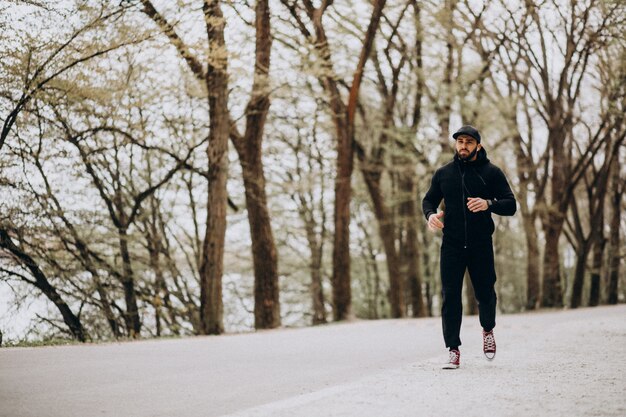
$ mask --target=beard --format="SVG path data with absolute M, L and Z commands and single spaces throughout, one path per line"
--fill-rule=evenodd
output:
M 464 161 L 471 161 L 477 153 L 478 152 L 478 148 L 476 148 L 466 156 L 462 156 L 457 150 L 457 154 L 459 158 L 460 159 Z

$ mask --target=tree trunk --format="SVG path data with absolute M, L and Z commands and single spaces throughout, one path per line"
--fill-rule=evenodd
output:
M 226 227 L 226 204 L 227 200 L 226 187 L 228 160 L 225 151 L 218 148 L 226 148 L 228 144 L 214 137 L 209 146 L 209 194 L 207 211 L 206 230 L 203 246 L 202 259 L 200 271 L 201 293 L 201 318 L 203 334 L 220 334 L 224 332 L 223 321 L 222 283 L 225 231 Z
M 418 218 L 415 196 L 417 195 L 414 174 L 412 169 L 402 173 L 401 172 L 400 187 L 403 197 L 408 199 L 402 203 L 401 210 L 401 214 L 406 225 L 405 234 L 405 241 L 403 257 L 403 264 L 407 266 L 406 271 L 406 281 L 410 289 L 410 295 L 412 314 L 413 317 L 424 317 L 426 314 L 426 308 L 422 291 L 422 276 L 419 262 L 421 254 L 418 244 L 417 218 Z
M 579 250 L 576 251 L 576 262 L 570 304 L 570 308 L 574 309 L 581 306 L 582 296 L 582 292 L 584 284 L 584 280 L 586 273 L 587 258 L 590 250 L 590 245 L 586 241 Z
M 255 316 L 255 329 L 275 328 L 281 325 L 280 315 L 279 292 L 277 254 L 270 219 L 265 188 L 265 181 L 260 148 L 253 150 L 251 141 L 245 141 L 248 146 L 248 158 L 242 164 L 247 210 L 252 242 L 252 250 L 255 280 L 254 290 L 255 298 L 254 316 Z
M 224 332 L 223 317 L 222 284 L 227 198 L 226 188 L 228 172 L 228 142 L 230 127 L 230 121 L 228 109 L 228 92 L 227 55 L 222 52 L 226 50 L 224 35 L 225 20 L 222 13 L 219 0 L 205 2 L 203 6 L 209 42 L 213 56 L 208 60 L 207 81 L 210 126 L 209 141 L 207 152 L 209 166 L 208 175 L 208 194 L 206 227 L 200 272 L 201 292 L 201 318 L 203 334 L 220 334 Z
M 379 228 L 379 234 L 382 241 L 386 257 L 386 262 L 390 285 L 389 300 L 391 308 L 391 314 L 393 318 L 400 318 L 406 315 L 404 299 L 404 285 L 400 269 L 398 252 L 395 246 L 395 227 L 388 208 L 384 205 L 382 193 L 380 186 L 380 169 L 383 167 L 377 166 L 374 171 L 362 169 L 362 171 L 374 208 L 374 212 L 378 222 Z
M 430 244 L 429 240 L 430 234 L 423 229 L 420 234 L 422 251 L 422 264 L 424 267 L 425 295 L 426 299 L 426 310 L 428 317 L 434 317 L 433 304 L 433 298 L 436 287 L 437 289 L 436 280 L 436 273 L 433 271 L 431 259 L 431 254 L 429 248 Z
M 600 302 L 600 296 L 602 263 L 605 243 L 606 243 L 606 239 L 601 235 L 594 243 L 590 290 L 589 297 L 589 306 L 598 306 Z
M 592 239 L 590 235 L 586 236 L 583 230 L 582 224 L 579 213 L 578 202 L 574 200 L 571 207 L 573 227 L 571 226 L 575 238 L 575 242 L 571 239 L 571 243 L 575 250 L 576 262 L 573 279 L 572 287 L 572 291 L 569 304 L 570 308 L 577 308 L 581 306 L 582 296 L 587 267 L 587 259 L 592 243 Z M 594 215 L 592 196 L 592 191 L 588 190 L 588 196 L 589 196 L 591 228 L 593 229 Z
M 154 286 L 154 298 L 152 303 L 155 310 L 156 330 L 157 338 L 162 335 L 163 306 L 169 313 L 170 330 L 175 334 L 179 334 L 178 327 L 171 303 L 170 294 L 165 277 L 162 265 L 161 255 L 164 251 L 159 230 L 160 228 L 158 224 L 159 220 L 158 216 L 159 206 L 154 196 L 151 200 L 151 211 L 149 221 L 145 221 L 145 228 L 146 246 L 149 256 L 149 265 L 153 272 L 155 277 Z
M 108 323 L 114 338 L 118 338 L 121 337 L 121 334 L 119 326 L 112 309 L 111 306 L 108 295 L 100 280 L 98 276 L 92 272 L 91 272 L 95 282 L 97 292 L 100 297 L 100 304 L 106 319 Z
M 421 11 L 420 2 L 416 0 L 412 0 L 414 11 L 415 44 L 414 55 L 415 53 L 416 77 L 416 83 L 415 102 L 412 116 L 411 129 L 414 138 L 422 117 L 422 99 L 425 88 L 425 78 L 422 53 L 422 46 L 424 38 L 424 34 L 423 25 L 421 19 Z
M 172 290 L 164 283 L 167 289 L 164 300 L 164 305 L 168 308 L 171 321 L 170 325 L 170 329 L 174 335 L 180 335 L 181 331 L 181 327 L 177 320 L 179 316 L 190 323 L 194 332 L 199 334 L 200 322 L 199 306 L 190 300 L 188 288 L 183 289 L 179 281 L 181 274 L 172 256 L 169 242 L 167 238 L 168 228 L 162 213 L 157 210 L 156 215 L 158 222 L 158 227 L 157 232 L 162 238 L 162 244 L 160 245 L 164 259 L 164 267 L 170 275 L 172 286 Z M 172 296 L 179 300 L 185 307 L 180 314 L 171 301 Z M 196 240 L 199 244 L 193 246 L 199 249 L 201 246 L 199 238 Z M 194 250 L 196 260 L 199 260 L 198 252 Z M 192 267 L 197 267 L 197 262 Z
M 361 221 L 357 220 L 357 226 L 359 227 L 361 239 L 359 239 L 360 251 L 364 265 L 367 295 L 366 295 L 368 310 L 367 319 L 376 319 L 388 316 L 387 312 L 385 299 L 382 295 L 382 293 L 380 272 L 378 268 L 377 257 L 378 253 L 373 244 L 369 229 L 369 224 L 365 224 Z
M 550 223 L 545 229 L 545 233 L 546 239 L 543 260 L 543 272 L 544 274 L 542 300 L 542 307 L 562 307 L 563 305 L 560 273 L 559 254 L 558 246 L 561 229 L 557 223 Z
M 604 236 L 604 217 L 606 197 L 611 169 L 619 153 L 613 153 L 611 140 L 607 140 L 605 158 L 601 169 L 593 172 L 591 183 L 587 183 L 587 192 L 589 203 L 589 238 L 578 238 L 583 241 L 581 255 L 583 259 L 580 267 L 577 262 L 577 268 L 574 283 L 571 304 L 572 308 L 578 307 L 581 303 L 586 261 L 589 252 L 593 247 L 593 261 L 589 299 L 589 306 L 597 306 L 600 298 L 600 277 L 604 247 L 606 240 Z M 582 228 L 579 224 L 578 207 L 574 200 L 572 207 L 576 224 L 577 235 L 581 234 Z M 582 267 L 583 272 L 578 270 Z
M 304 225 L 310 254 L 309 271 L 311 276 L 310 291 L 312 311 L 312 324 L 317 325 L 327 323 L 327 318 L 322 280 L 323 274 L 323 250 L 326 239 L 326 220 L 324 195 L 325 189 L 325 183 L 322 179 L 321 186 L 321 195 L 316 195 L 317 192 L 307 188 L 306 193 L 302 190 L 297 191 L 297 199 L 295 194 L 291 196 L 298 205 L 298 211 L 300 218 Z M 299 140 L 297 149 L 295 153 L 296 159 L 296 173 L 301 179 L 304 174 L 302 172 L 298 153 L 302 142 Z M 314 157 L 309 153 L 309 167 L 312 167 L 311 161 Z M 316 203 L 319 217 L 315 211 L 315 205 Z M 318 234 L 317 230 L 318 226 L 320 230 Z M 321 160 L 318 161 L 321 166 Z M 317 199 L 317 203 L 313 202 Z
M 118 233 L 123 270 L 122 281 L 126 306 L 126 312 L 125 316 L 128 334 L 129 337 L 136 338 L 140 337 L 141 323 L 139 315 L 135 289 L 134 284 L 134 275 L 131 263 L 131 258 L 128 246 L 128 237 L 126 229 L 119 229 Z
M 540 262 L 540 256 L 537 231 L 534 222 L 534 216 L 528 217 L 523 215 L 523 219 L 525 234 L 527 249 L 526 269 L 527 271 L 527 287 L 526 310 L 534 310 L 539 306 L 540 296 L 540 272 L 539 268 Z
M 610 235 L 609 233 L 609 276 L 607 290 L 607 304 L 617 304 L 618 300 L 619 273 L 620 267 L 620 248 L 621 207 L 622 197 L 624 189 L 624 185 L 620 178 L 620 172 L 621 166 L 618 160 L 612 167 L 611 176 L 612 190 L 610 202 L 611 206 Z
M 277 253 L 271 225 L 269 209 L 267 205 L 266 184 L 262 159 L 262 146 L 265 123 L 270 106 L 270 97 L 269 74 L 272 39 L 270 35 L 270 10 L 267 0 L 258 0 L 256 7 L 256 51 L 254 79 L 250 99 L 246 108 L 246 130 L 242 139 L 238 134 L 230 134 L 239 156 L 243 174 L 247 211 L 252 243 L 252 252 L 255 280 L 255 305 L 254 312 L 256 329 L 276 328 L 281 325 L 280 310 Z
M 422 285 L 424 278 L 429 276 L 428 265 L 424 266 L 425 270 L 423 275 L 420 261 L 428 259 L 427 255 L 421 256 L 427 252 L 426 248 L 420 251 L 417 219 L 419 215 L 414 199 L 418 192 L 417 182 L 413 171 L 410 177 L 412 182 L 410 189 L 411 206 L 407 211 L 409 222 L 407 229 L 407 235 L 408 276 L 411 286 L 413 317 L 431 316 L 429 286 L 426 282 L 426 294 L 422 295 Z M 411 123 L 411 131 L 414 138 L 422 117 L 422 98 L 425 87 L 425 80 L 422 55 L 423 31 L 420 2 L 413 1 L 414 14 L 415 42 L 416 86 L 415 100 Z M 406 186 L 407 193 L 409 187 L 407 181 Z M 426 296 L 426 304 L 423 297 Z
M 551 123 L 559 128 L 550 131 L 548 141 L 552 151 L 552 165 L 550 181 L 551 187 L 551 199 L 543 218 L 544 231 L 546 238 L 543 265 L 543 284 L 542 307 L 563 307 L 563 297 L 560 273 L 559 256 L 559 239 L 561 235 L 566 212 L 571 196 L 564 195 L 567 185 L 565 176 L 567 171 L 567 164 L 565 150 L 565 133 L 569 129 L 564 129 L 562 124 L 558 122 Z M 558 114 L 558 109 L 552 110 Z
M 277 254 L 271 227 L 265 187 L 265 181 L 261 155 L 264 127 L 270 104 L 269 70 L 272 40 L 270 33 L 270 8 L 267 0 L 258 0 L 256 6 L 256 42 L 254 78 L 251 96 L 246 109 L 246 134 L 241 138 L 233 123 L 232 130 L 228 105 L 228 66 L 224 34 L 225 23 L 219 0 L 205 0 L 203 7 L 210 51 L 214 54 L 208 60 L 207 71 L 205 75 L 202 66 L 175 32 L 174 27 L 158 14 L 149 0 L 143 0 L 144 12 L 152 18 L 169 38 L 196 77 L 205 82 L 209 93 L 209 112 L 211 127 L 209 135 L 209 205 L 207 217 L 207 226 L 200 269 L 201 281 L 201 314 L 203 333 L 216 334 L 223 332 L 221 291 L 223 267 L 224 239 L 226 224 L 226 185 L 228 166 L 227 153 L 229 132 L 237 150 L 242 167 L 252 245 L 252 252 L 255 275 L 255 328 L 272 328 L 280 325 L 280 315 Z
M 323 248 L 325 237 L 325 231 L 324 218 L 321 219 L 319 224 L 322 229 L 318 240 L 316 229 L 317 222 L 314 218 L 313 209 L 307 214 L 306 208 L 301 206 L 300 211 L 300 216 L 304 223 L 309 247 L 311 254 L 311 260 L 309 265 L 311 277 L 310 293 L 312 302 L 312 307 L 313 313 L 312 324 L 315 325 L 323 324 L 327 322 L 325 303 L 322 280 L 322 268 Z M 320 210 L 324 210 L 323 205 L 323 201 L 320 201 L 321 205 Z
M 350 250 L 349 246 L 350 236 L 349 226 L 350 222 L 351 180 L 353 168 L 353 159 L 352 140 L 347 131 L 338 132 L 337 145 L 337 176 L 335 182 L 335 200 L 334 217 L 335 229 L 333 251 L 333 274 L 332 278 L 333 296 L 333 316 L 335 321 L 348 319 L 351 314 L 351 288 L 350 265 Z
M 64 322 L 68 327 L 73 337 L 82 342 L 86 341 L 87 335 L 78 316 L 73 313 L 70 308 L 57 291 L 55 287 L 51 285 L 49 281 L 34 259 L 14 244 L 6 230 L 0 228 L 0 247 L 4 248 L 17 258 L 23 267 L 29 270 L 35 281 L 27 281 L 36 287 L 54 304 L 61 314 Z
M 63 218 L 71 233 L 74 239 L 73 243 L 79 251 L 80 257 L 79 259 L 84 268 L 90 273 L 94 281 L 96 290 L 100 298 L 100 306 L 112 332 L 114 338 L 118 338 L 122 336 L 118 322 L 112 309 L 108 294 L 99 277 L 98 270 L 93 263 L 90 255 L 87 250 L 87 244 L 80 237 L 71 223 L 63 216 Z
M 427 314 L 428 317 L 432 317 L 434 316 L 433 311 L 433 300 L 431 288 L 431 285 L 428 281 L 425 285 L 426 306 Z
M 312 324 L 315 325 L 323 324 L 327 322 L 322 281 L 322 267 L 321 262 L 322 260 L 321 251 L 317 251 L 312 255 L 311 270 L 311 292 L 313 311 L 313 315 Z
M 333 120 L 337 136 L 337 170 L 335 182 L 335 201 L 334 220 L 335 228 L 333 252 L 333 274 L 332 278 L 333 294 L 333 315 L 335 320 L 344 320 L 351 316 L 350 236 L 349 226 L 350 222 L 351 178 L 353 170 L 353 150 L 355 127 L 355 115 L 359 92 L 364 68 L 370 54 L 386 0 L 376 0 L 373 5 L 373 9 L 351 86 L 347 106 L 342 102 L 338 87 L 338 83 L 334 75 L 330 48 L 322 21 L 323 14 L 330 3 L 324 3 L 317 9 L 308 8 L 309 16 L 315 27 L 315 46 L 322 62 L 324 73 L 320 78 L 322 84 L 329 97 Z M 304 35 L 310 37 L 309 33 L 305 29 Z
M 440 131 L 441 131 L 440 139 L 440 143 L 442 151 L 442 155 L 447 155 L 450 151 L 450 132 L 449 130 L 452 105 L 452 76 L 454 69 L 454 22 L 454 12 L 456 8 L 457 0 L 446 0 L 444 10 L 446 22 L 445 21 L 446 31 L 446 63 L 444 67 L 444 74 L 441 87 L 443 98 L 443 103 L 439 106 L 439 110 L 438 114 Z
M 422 279 L 419 261 L 420 252 L 417 243 L 417 232 L 414 221 L 408 225 L 407 230 L 406 263 L 408 267 L 407 272 L 407 279 L 409 283 L 411 292 L 411 299 L 412 317 L 426 317 L 426 307 L 422 287 Z
M 606 239 L 604 235 L 604 212 L 609 174 L 613 158 L 607 158 L 605 165 L 600 171 L 598 179 L 596 183 L 594 195 L 596 202 L 590 201 L 590 205 L 594 207 L 591 212 L 591 235 L 589 239 L 589 251 L 593 246 L 593 252 L 591 276 L 589 299 L 589 306 L 597 306 L 600 301 L 600 284 L 603 256 Z
M 532 160 L 532 156 L 526 153 L 522 145 L 523 140 L 521 134 L 517 132 L 514 139 L 517 169 L 520 183 L 517 192 L 518 196 L 517 200 L 521 211 L 527 251 L 526 265 L 527 281 L 526 310 L 534 310 L 539 306 L 540 298 L 540 255 L 537 230 L 535 224 L 536 216 L 536 212 L 529 207 L 528 200 L 528 187 L 533 182 L 531 174 L 534 164 Z M 514 113 L 513 115 L 507 115 L 510 125 L 517 130 L 517 121 Z

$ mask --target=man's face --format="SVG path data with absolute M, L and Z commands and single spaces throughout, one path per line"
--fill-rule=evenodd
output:
M 460 159 L 464 160 L 468 160 L 472 161 L 476 159 L 477 155 L 477 152 L 481 149 L 481 145 L 477 143 L 476 139 L 470 136 L 462 135 L 457 138 L 455 146 L 456 146 L 456 151 Z

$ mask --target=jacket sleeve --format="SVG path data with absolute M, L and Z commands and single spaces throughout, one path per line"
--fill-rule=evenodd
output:
M 433 176 L 430 187 L 424 197 L 422 201 L 422 209 L 426 219 L 428 220 L 429 216 L 434 213 L 437 214 L 437 209 L 443 197 L 439 180 L 440 174 L 440 170 L 437 170 Z
M 501 169 L 495 167 L 495 173 L 492 181 L 493 185 L 493 190 L 492 190 L 494 197 L 493 203 L 490 209 L 492 213 L 504 216 L 511 216 L 515 214 L 517 208 L 517 204 L 513 193 L 504 174 Z

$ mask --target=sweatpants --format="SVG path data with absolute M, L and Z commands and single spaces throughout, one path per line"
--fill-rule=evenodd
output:
M 440 264 L 442 287 L 442 319 L 444 340 L 447 347 L 457 347 L 461 345 L 460 332 L 463 310 L 462 299 L 463 280 L 467 268 L 474 288 L 479 310 L 479 317 L 480 323 L 484 330 L 489 331 L 495 327 L 496 305 L 497 299 L 494 287 L 496 280 L 493 246 L 491 241 L 465 248 L 444 241 L 441 247 Z

